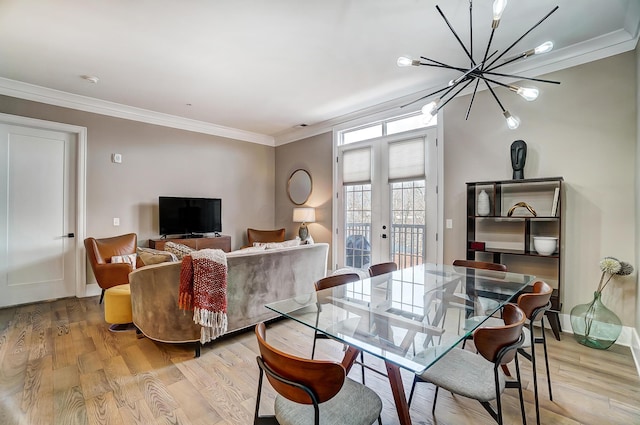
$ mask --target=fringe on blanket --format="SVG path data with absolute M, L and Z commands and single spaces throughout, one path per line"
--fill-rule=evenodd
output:
M 223 335 L 227 329 L 227 314 L 224 312 L 213 312 L 206 310 L 200 309 L 196 307 L 194 311 L 193 319 L 195 323 L 201 325 L 201 337 L 200 342 L 204 344 Z

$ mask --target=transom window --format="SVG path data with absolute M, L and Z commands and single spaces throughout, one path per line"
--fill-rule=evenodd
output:
M 429 116 L 430 119 L 426 119 L 424 114 L 419 112 L 378 121 L 350 129 L 345 130 L 340 132 L 340 140 L 339 145 L 344 145 L 377 138 L 385 136 L 437 125 L 437 116 Z

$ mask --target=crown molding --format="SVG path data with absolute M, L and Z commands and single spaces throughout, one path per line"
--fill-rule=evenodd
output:
M 633 15 L 632 19 L 627 19 L 628 24 L 622 29 L 543 55 L 521 63 L 516 67 L 504 67 L 504 73 L 518 74 L 529 77 L 536 77 L 612 56 L 634 50 L 638 42 L 640 23 L 640 6 L 633 9 L 630 5 L 629 15 Z M 400 114 L 400 106 L 404 105 L 441 87 L 440 85 L 426 88 L 418 92 L 382 103 L 302 128 L 291 129 L 274 135 L 276 147 L 330 131 L 335 127 L 357 119 L 378 114 L 384 111 L 391 113 L 395 110 Z M 468 88 L 459 94 L 462 95 L 470 94 L 472 89 Z
M 270 136 L 185 118 L 134 107 L 61 91 L 0 77 L 0 94 L 27 100 L 93 113 L 173 128 L 228 138 L 270 146 L 275 146 L 274 138 Z

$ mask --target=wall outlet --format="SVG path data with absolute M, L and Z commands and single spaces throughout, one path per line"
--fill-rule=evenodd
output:
M 113 219 L 113 226 L 119 226 L 120 224 L 120 219 L 116 217 L 114 218 Z
M 453 220 L 451 219 L 446 219 L 446 228 L 448 229 L 452 229 L 453 227 Z

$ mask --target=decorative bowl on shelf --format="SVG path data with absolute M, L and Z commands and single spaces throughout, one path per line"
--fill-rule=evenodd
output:
M 556 251 L 557 243 L 557 237 L 550 237 L 534 236 L 534 248 L 539 255 L 547 256 L 551 255 Z

